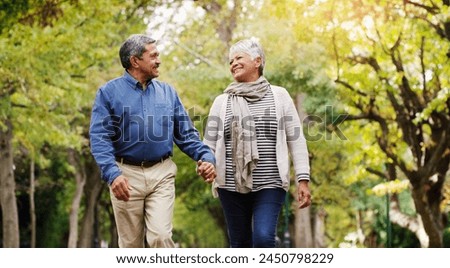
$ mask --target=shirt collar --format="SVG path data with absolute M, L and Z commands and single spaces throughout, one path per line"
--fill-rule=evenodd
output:
M 138 80 L 137 80 L 132 76 L 129 74 L 127 70 L 125 70 L 124 73 L 123 77 L 127 82 L 128 83 L 133 86 L 134 89 L 138 89 L 142 90 L 142 87 Z M 149 80 L 147 84 L 147 88 L 153 81 L 153 80 Z

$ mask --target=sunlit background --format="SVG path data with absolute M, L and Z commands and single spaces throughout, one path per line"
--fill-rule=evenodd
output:
M 448 0 L 391 0 L 303 0 L 270 1 L 222 0 L 205 1 L 143 0 L 112 1 L 58 0 L 5 0 L 0 2 L 0 198 L 1 218 L 0 245 L 7 247 L 117 247 L 117 236 L 106 184 L 102 182 L 89 148 L 88 131 L 91 109 L 96 91 L 104 82 L 123 74 L 117 53 L 121 43 L 132 33 L 146 33 L 157 39 L 162 61 L 160 79 L 173 85 L 177 90 L 193 121 L 201 133 L 212 102 L 232 80 L 228 70 L 228 48 L 237 40 L 253 37 L 260 41 L 266 52 L 265 76 L 272 84 L 285 87 L 294 99 L 303 122 L 310 154 L 313 203 L 308 209 L 298 210 L 294 200 L 295 182 L 280 215 L 277 235 L 279 247 L 450 247 L 450 165 L 450 4 Z M 176 149 L 174 160 L 178 166 L 173 238 L 179 247 L 219 248 L 228 246 L 224 219 L 219 201 L 213 198 L 210 189 L 195 172 L 195 162 Z

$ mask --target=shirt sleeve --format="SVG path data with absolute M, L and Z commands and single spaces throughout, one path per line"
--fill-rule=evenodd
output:
M 110 112 L 109 103 L 108 105 L 107 97 L 101 88 L 99 89 L 96 96 L 92 111 L 90 127 L 90 140 L 91 152 L 95 160 L 100 168 L 103 180 L 110 184 L 122 173 L 115 161 L 114 149 L 113 144 L 113 139 L 115 135 L 115 129 L 117 126 L 115 118 Z
M 220 112 L 221 106 L 223 101 L 226 101 L 226 98 L 220 95 L 214 101 L 210 109 L 206 124 L 204 133 L 203 142 L 211 149 L 214 154 L 216 150 L 217 141 L 219 138 L 219 131 L 223 125 L 223 123 L 220 118 Z
M 194 126 L 183 105 L 177 94 L 176 94 L 175 98 L 174 121 L 174 142 L 183 152 L 196 161 L 200 160 L 211 163 L 215 165 L 215 157 L 209 147 L 201 141 L 200 136 L 198 130 Z

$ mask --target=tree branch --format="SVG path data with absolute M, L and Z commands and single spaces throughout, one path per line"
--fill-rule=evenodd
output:
M 439 8 L 437 6 L 433 5 L 434 6 L 429 6 L 419 3 L 414 2 L 409 0 L 404 0 L 405 5 L 406 4 L 409 4 L 413 6 L 421 8 L 427 11 L 427 12 L 432 14 L 435 15 L 439 13 Z
M 21 104 L 13 103 L 11 103 L 12 108 L 13 107 L 20 108 L 29 108 L 29 106 Z
M 354 121 L 366 119 L 368 120 L 372 119 L 366 114 L 361 114 L 359 115 L 348 115 L 346 116 L 344 121 Z
M 366 169 L 368 172 L 378 176 L 382 178 L 383 179 L 389 180 L 388 176 L 382 172 L 371 168 L 369 167 L 366 168 Z
M 193 50 L 181 43 L 175 40 L 173 42 L 178 46 L 196 58 L 197 58 L 201 61 L 207 64 L 208 66 L 218 68 L 216 69 L 220 69 L 220 67 L 214 64 L 205 57 Z
M 429 102 L 430 100 L 428 97 L 428 93 L 426 81 L 425 65 L 424 60 L 424 51 L 425 37 L 423 36 L 422 35 L 420 48 L 419 52 L 419 56 L 421 65 L 421 71 L 423 83 L 422 87 L 423 91 L 423 96 L 426 102 Z
M 340 81 L 340 63 L 339 59 L 340 59 L 337 47 L 336 40 L 336 34 L 334 28 L 333 30 L 332 40 L 333 46 L 333 50 L 335 55 L 336 61 L 336 78 L 335 82 Z
M 415 14 L 413 16 L 418 19 L 422 20 L 426 22 L 433 28 L 434 28 L 438 35 L 443 38 L 450 40 L 450 37 L 447 37 L 445 30 L 446 29 L 442 29 L 439 25 L 433 23 L 424 16 L 419 15 Z
M 450 133 L 450 126 L 447 125 L 446 129 L 442 132 L 441 136 L 438 143 L 434 149 L 429 159 L 426 163 L 424 167 L 420 171 L 420 176 L 424 178 L 429 178 L 435 171 L 435 167 L 437 166 L 437 162 L 443 157 L 444 153 L 448 148 L 449 147 Z
M 412 90 L 408 79 L 405 74 L 402 60 L 400 52 L 395 48 L 399 46 L 393 46 L 391 50 L 391 59 L 396 68 L 397 71 L 402 77 L 401 81 L 399 85 L 400 93 L 406 112 L 402 112 L 400 109 L 396 120 L 403 133 L 404 141 L 407 143 L 416 159 L 417 165 L 420 166 L 421 162 L 420 160 L 423 152 L 420 145 L 423 141 L 423 137 L 421 128 L 411 122 L 415 115 L 420 112 L 423 111 L 425 104 L 421 102 L 419 96 Z
M 360 91 L 361 90 L 356 89 L 348 83 L 344 81 L 343 81 L 338 78 L 338 79 L 335 80 L 335 82 L 342 85 L 346 88 L 352 91 L 353 92 L 354 92 L 361 96 L 365 97 L 369 96 L 364 92 Z
M 390 145 L 388 140 L 389 134 L 389 129 L 386 122 L 382 117 L 376 115 L 375 119 L 379 124 L 382 131 L 381 135 L 377 137 L 377 141 L 379 145 L 382 150 L 386 155 L 389 158 L 395 163 L 395 165 L 399 167 L 405 175 L 409 177 L 410 173 L 405 163 L 405 162 L 398 158 L 396 154 L 392 153 L 392 152 L 389 148 Z

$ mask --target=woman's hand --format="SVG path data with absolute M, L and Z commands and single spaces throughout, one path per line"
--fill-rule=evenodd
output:
M 199 160 L 197 163 L 197 174 L 203 177 L 206 183 L 212 183 L 217 175 L 216 172 L 215 167 L 212 163 L 206 162 L 201 161 L 203 160 Z
M 305 208 L 311 205 L 312 200 L 311 195 L 308 183 L 310 182 L 307 180 L 301 180 L 298 184 L 298 197 L 299 207 L 300 209 Z

